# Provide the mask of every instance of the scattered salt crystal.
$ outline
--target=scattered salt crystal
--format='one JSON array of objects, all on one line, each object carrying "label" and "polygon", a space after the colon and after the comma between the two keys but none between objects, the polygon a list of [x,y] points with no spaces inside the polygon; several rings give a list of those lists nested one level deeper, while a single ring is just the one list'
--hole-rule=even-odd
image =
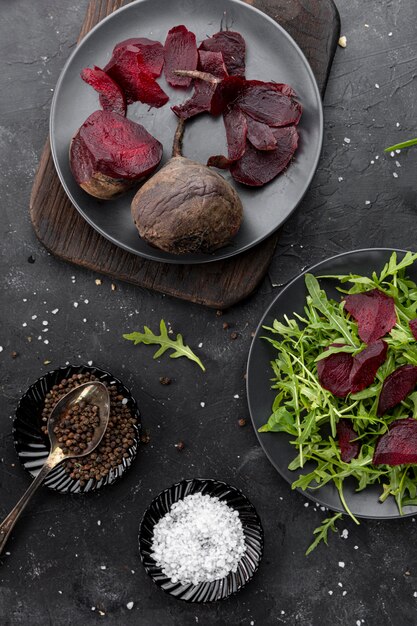
[{"label": "scattered salt crystal", "polygon": [[89,362],[88,360],[88,365],[91,366],[93,365],[93,361],[91,359]]},{"label": "scattered salt crystal", "polygon": [[27,298],[23,298],[23,302],[27,302]]},{"label": "scattered salt crystal", "polygon": [[341,535],[341,536],[343,539],[347,539],[348,537],[348,531],[347,529],[343,529]]},{"label": "scattered salt crystal", "polygon": [[245,539],[239,513],[217,497],[195,493],[173,504],[169,512],[155,525],[154,530],[151,556],[167,577],[174,583],[179,581],[183,584],[206,582],[222,579],[230,572],[236,572],[240,559],[246,550]]},{"label": "scattered salt crystal", "polygon": [[235,398],[233,399],[238,399],[239,397],[238,393],[237,395],[236,393],[233,397]]},{"label": "scattered salt crystal", "polygon": [[60,310],[57,308],[53,310],[50,312],[55,315]]},{"label": "scattered salt crystal", "polygon": [[388,37],[391,37],[393,33],[391,32],[389,32],[388,35]]},{"label": "scattered salt crystal", "polygon": [[395,152],[393,151],[391,151],[390,154],[391,157],[394,157],[395,156]]},{"label": "scattered salt crystal", "polygon": [[45,343],[46,345],[50,343],[49,342],[48,339],[45,339],[44,341],[44,345]]},{"label": "scattered salt crystal", "polygon": [[201,341],[198,345],[199,348],[202,348],[203,347],[203,343]]},{"label": "scattered salt crystal", "polygon": [[98,520],[97,523],[98,526],[101,526],[101,520]]},{"label": "scattered salt crystal", "polygon": [[333,595],[333,591],[332,590],[328,590],[328,593],[330,596]]},{"label": "scattered salt crystal", "polygon": [[361,620],[357,620],[356,622],[356,626],[361,626]]},{"label": "scattered salt crystal", "polygon": [[85,318],[83,318],[83,322],[86,323],[87,321],[87,319]]},{"label": "scattered salt crystal", "polygon": [[417,591],[414,591],[413,596],[417,598]]},{"label": "scattered salt crystal", "polygon": [[307,502],[305,502],[304,505],[304,507],[307,507],[305,508],[309,507],[309,503]]},{"label": "scattered salt crystal", "polygon": [[103,566],[100,566],[101,571],[102,570],[106,570],[106,566],[105,565],[101,565]]},{"label": "scattered salt crystal", "polygon": [[4,351],[3,350],[3,348],[1,345],[0,347],[0,352]]},{"label": "scattered salt crystal", "polygon": [[131,600],[130,602],[127,603],[126,606],[128,610],[131,610],[133,608],[134,604]]},{"label": "scattered salt crystal", "polygon": [[343,48],[346,48],[347,44],[347,40],[346,36],[341,36],[338,41],[338,45]]},{"label": "scattered salt crystal", "polygon": [[33,320],[37,319],[37,315],[32,315],[31,318]]},{"label": "scattered salt crystal", "polygon": [[343,141],[347,144],[350,144],[351,141],[350,138],[345,137]]},{"label": "scattered salt crystal", "polygon": [[78,306],[78,302],[74,302],[73,305],[76,309]]},{"label": "scattered salt crystal", "polygon": [[369,24],[365,23],[364,26],[367,28],[369,28]]},{"label": "scattered salt crystal", "polygon": [[339,176],[338,179],[339,182],[342,182],[344,180],[342,176]]},{"label": "scattered salt crystal", "polygon": [[354,549],[357,550],[358,548],[357,544],[356,546],[355,544]]},{"label": "scattered salt crystal", "polygon": [[370,163],[373,164],[376,162],[373,160],[371,160]]},{"label": "scattered salt crystal", "polygon": [[346,596],[347,592],[345,589],[342,593],[342,596]]},{"label": "scattered salt crystal", "polygon": [[62,593],[62,590],[58,590],[58,593],[62,595],[63,591]]},{"label": "scattered salt crystal", "polygon": [[23,323],[22,324],[23,327],[27,327],[27,323],[25,322]]},{"label": "scattered salt crystal", "polygon": [[339,567],[343,568],[345,567],[345,563],[343,561],[339,561],[338,563]]},{"label": "scattered salt crystal", "polygon": [[285,611],[283,610],[281,610],[281,615],[284,615],[285,613]]},{"label": "scattered salt crystal", "polygon": [[375,158],[376,160],[379,159],[379,155],[376,155]]},{"label": "scattered salt crystal", "polygon": [[340,582],[338,582],[338,586],[341,587],[343,587],[343,584]]},{"label": "scattered salt crystal", "polygon": [[89,300],[88,299],[84,299],[84,303],[87,304],[89,303]]},{"label": "scattered salt crystal", "polygon": [[399,161],[397,160],[396,159],[395,164],[397,167],[401,167],[401,165]]},{"label": "scattered salt crystal", "polygon": [[366,200],[365,203],[365,205],[369,205],[372,203],[368,200]]},{"label": "scattered salt crystal", "polygon": [[397,129],[399,126],[400,128],[400,124],[398,121],[396,124]]},{"label": "scattered salt crystal", "polygon": [[48,325],[48,321],[42,321],[42,325],[47,326]]},{"label": "scattered salt crystal", "polygon": [[375,83],[375,88],[379,89],[380,87],[381,86],[377,83]]},{"label": "scattered salt crystal", "polygon": [[398,178],[398,173],[397,172],[393,172],[393,176],[394,178]]},{"label": "scattered salt crystal", "polygon": [[203,409],[205,406],[205,402],[200,402],[200,405]]}]

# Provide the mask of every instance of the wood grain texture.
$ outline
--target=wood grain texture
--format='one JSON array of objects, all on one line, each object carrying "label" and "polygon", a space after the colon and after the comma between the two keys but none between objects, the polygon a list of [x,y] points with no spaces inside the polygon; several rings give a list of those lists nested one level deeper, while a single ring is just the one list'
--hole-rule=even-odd
[{"label": "wood grain texture", "polygon": [[[240,301],[253,292],[265,275],[273,255],[280,234],[279,230],[250,251],[233,258],[202,265],[176,265],[160,263],[143,259],[119,248],[98,234],[81,216],[71,204],[60,183],[54,167],[48,138],[45,145],[34,182],[30,200],[30,215],[36,235],[49,251],[61,259],[136,285],[214,308],[225,309]],[[259,8],[282,25],[301,46],[311,65],[323,95],[325,89],[340,30],[339,15],[332,0],[247,0],[249,4]],[[79,41],[102,19],[131,0],[91,0],[87,10],[78,40]]]}]

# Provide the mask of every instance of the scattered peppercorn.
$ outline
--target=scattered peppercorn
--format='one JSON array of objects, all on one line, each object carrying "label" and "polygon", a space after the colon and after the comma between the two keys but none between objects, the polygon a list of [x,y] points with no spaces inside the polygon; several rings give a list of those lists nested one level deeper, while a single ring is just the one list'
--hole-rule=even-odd
[{"label": "scattered peppercorn", "polygon": [[232,340],[236,340],[239,336],[239,334],[235,331],[230,334],[231,341]]},{"label": "scattered peppercorn", "polygon": [[11,354],[11,356],[14,360],[18,355],[19,354],[15,351],[14,350]]},{"label": "scattered peppercorn", "polygon": [[168,377],[160,377],[159,380],[160,384],[165,385],[170,385],[172,381],[172,379]]},{"label": "scattered peppercorn", "polygon": [[28,262],[32,264],[35,263],[35,258],[31,255],[30,255],[27,260]]},{"label": "scattered peppercorn", "polygon": [[[129,458],[129,448],[134,444],[136,436],[135,425],[137,420],[132,414],[126,403],[125,398],[119,392],[116,384],[111,384],[101,381],[107,386],[110,396],[110,413],[108,426],[100,443],[91,454],[79,458],[69,459],[64,462],[63,467],[73,480],[80,480],[80,486],[84,486],[90,479],[100,480],[108,475],[109,471],[118,467],[125,459]],[[74,375],[53,386],[51,390],[46,394],[42,414],[42,421],[46,423],[52,410],[61,397],[74,388],[82,384],[99,380],[92,373],[74,374]],[[41,428],[46,434],[46,424]]]},{"label": "scattered peppercorn", "polygon": [[226,330],[230,327],[230,326],[228,322],[223,322],[223,329]]},{"label": "scattered peppercorn", "polygon": [[223,311],[221,310],[217,310],[216,312],[216,316],[219,317],[223,315]]},{"label": "scattered peppercorn", "polygon": [[244,427],[246,424],[246,419],[244,418],[240,418],[238,421],[238,423],[240,427]]},{"label": "scattered peppercorn", "polygon": [[182,451],[185,447],[185,445],[183,441],[179,441],[179,442],[175,444],[175,448],[176,447],[178,451]]}]

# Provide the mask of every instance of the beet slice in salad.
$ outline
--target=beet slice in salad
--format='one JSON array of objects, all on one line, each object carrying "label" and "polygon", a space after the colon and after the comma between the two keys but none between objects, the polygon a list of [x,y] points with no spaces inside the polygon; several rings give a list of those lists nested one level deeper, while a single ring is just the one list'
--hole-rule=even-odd
[{"label": "beet slice in salad", "polygon": [[198,61],[198,54],[195,34],[190,31],[183,25],[179,25],[169,30],[164,47],[164,71],[167,82],[174,87],[187,87],[190,85],[192,78],[185,76],[179,76],[175,74],[175,70],[196,70]]},{"label": "beet slice in salad", "polygon": [[[332,393],[335,397],[346,397],[351,390],[350,375],[353,364],[353,359],[352,354],[344,352],[339,352],[322,359],[317,364],[318,378],[321,386]],[[332,344],[332,347],[343,347],[343,344]]]},{"label": "beet slice in salad", "polygon": [[342,419],[338,421],[336,427],[339,447],[342,461],[347,463],[358,456],[360,449],[360,441],[354,441],[358,436],[353,427],[351,420],[347,419]]},{"label": "beet slice in salad", "polygon": [[120,87],[105,71],[95,65],[93,68],[84,68],[81,73],[81,78],[94,89],[99,93],[99,99],[103,110],[116,112],[121,115],[126,115],[126,99],[123,91]]},{"label": "beet slice in salad", "polygon": [[412,333],[414,338],[417,342],[417,317],[416,319],[410,320],[409,323],[409,327]]},{"label": "beet slice in salad", "polygon": [[199,49],[204,51],[221,52],[228,72],[232,76],[239,76],[244,77],[245,73],[245,60],[246,46],[244,38],[238,32],[230,31],[221,31],[206,39],[201,43]]},{"label": "beet slice in salad", "polygon": [[410,364],[407,364],[399,367],[390,374],[384,381],[378,402],[377,415],[381,417],[405,399],[413,390],[417,383],[417,367]]},{"label": "beet slice in salad", "polygon": [[407,464],[417,464],[417,421],[413,418],[406,418],[394,421],[389,427],[388,432],[381,436],[378,440],[374,451],[373,462],[374,465],[388,465],[393,466]]},{"label": "beet slice in salad", "polygon": [[377,371],[381,365],[385,362],[387,354],[388,346],[386,342],[382,340],[378,340],[372,344],[368,345],[365,349],[353,357],[353,363],[350,377],[351,393],[356,393],[370,386],[374,381]]},{"label": "beet slice in salad", "polygon": [[359,338],[364,342],[368,344],[376,341],[384,336],[392,330],[396,323],[396,316],[394,299],[377,289],[373,290],[357,294],[348,295],[345,299],[345,310],[357,321]]}]

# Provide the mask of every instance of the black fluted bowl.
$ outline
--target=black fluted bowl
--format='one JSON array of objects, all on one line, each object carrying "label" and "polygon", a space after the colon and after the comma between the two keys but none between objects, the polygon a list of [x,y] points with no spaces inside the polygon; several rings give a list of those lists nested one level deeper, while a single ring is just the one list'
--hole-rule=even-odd
[{"label": "black fluted bowl", "polygon": [[110,469],[107,475],[99,480],[89,479],[84,486],[80,486],[80,481],[72,478],[65,471],[62,465],[57,466],[47,477],[44,484],[53,490],[64,493],[84,493],[94,491],[106,485],[111,484],[121,477],[130,466],[136,455],[139,442],[140,424],[140,413],[136,402],[129,391],[121,381],[108,372],[97,367],[82,365],[70,365],[49,372],[32,384],[19,401],[13,426],[14,445],[21,463],[26,470],[34,477],[38,474],[50,451],[49,439],[42,431],[42,411],[45,397],[49,390],[64,379],[76,374],[90,373],[96,376],[98,380],[117,386],[119,392],[128,400],[127,404],[133,416],[137,417],[136,434],[134,442],[127,451],[129,455],[117,468]]},{"label": "black fluted bowl", "polygon": [[[218,480],[210,479],[192,479],[182,481],[161,492],[152,502],[145,512],[140,525],[139,536],[139,548],[142,561],[146,571],[150,575],[154,582],[166,592],[178,599],[190,602],[210,602],[226,598],[238,592],[253,576],[257,570],[263,554],[263,530],[260,519],[254,507],[244,494],[238,489]],[[173,583],[162,571],[151,556],[151,550],[154,527],[157,523],[171,508],[174,503],[196,492],[217,497],[239,512],[245,538],[246,550],[240,561],[236,573],[230,572],[225,578],[210,582],[202,582],[197,585],[189,584]]]}]

